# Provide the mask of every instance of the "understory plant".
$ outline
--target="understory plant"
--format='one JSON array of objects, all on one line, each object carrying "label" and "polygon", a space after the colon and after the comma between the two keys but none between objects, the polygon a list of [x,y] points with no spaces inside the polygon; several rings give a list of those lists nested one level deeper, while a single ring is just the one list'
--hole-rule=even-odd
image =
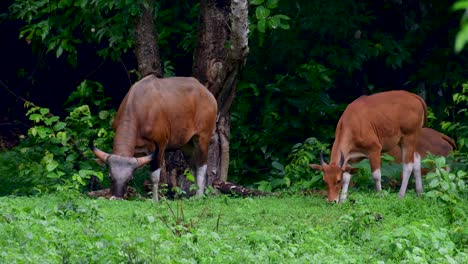
[{"label": "understory plant", "polygon": [[320,151],[328,148],[328,144],[323,143],[311,136],[302,143],[298,143],[293,146],[287,160],[288,164],[284,165],[277,161],[272,162],[272,169],[270,172],[271,178],[267,181],[261,181],[256,183],[261,191],[270,191],[282,188],[289,188],[290,191],[306,190],[323,187],[322,176],[320,172],[310,169],[308,164],[319,162]]},{"label": "understory plant", "polygon": [[94,160],[88,148],[89,139],[94,135],[99,135],[96,144],[108,143],[112,135],[110,125],[114,112],[113,110],[105,110],[109,99],[105,97],[102,85],[92,81],[83,81],[71,95],[67,101],[70,106],[65,117],[63,118],[50,112],[49,108],[40,107],[28,102],[24,105],[29,109],[26,114],[33,124],[28,131],[28,136],[15,148],[2,154],[2,156],[17,156],[13,161],[15,166],[7,171],[2,171],[2,177],[9,178],[6,182],[8,183],[0,193],[9,194],[23,194],[46,193],[58,190],[69,189],[82,190],[89,182],[92,177],[96,177],[102,182],[104,174]]}]

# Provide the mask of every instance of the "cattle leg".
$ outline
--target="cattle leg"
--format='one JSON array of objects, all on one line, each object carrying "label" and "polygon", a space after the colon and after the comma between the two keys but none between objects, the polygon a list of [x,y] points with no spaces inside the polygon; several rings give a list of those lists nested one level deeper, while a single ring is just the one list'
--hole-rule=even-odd
[{"label": "cattle leg", "polygon": [[351,174],[348,172],[344,172],[342,177],[343,183],[343,184],[340,197],[340,202],[346,200],[347,196],[348,189],[350,180],[351,178]]},{"label": "cattle leg", "polygon": [[196,193],[196,196],[200,197],[201,196],[205,193],[204,192],[206,181],[206,173],[207,165],[206,163],[201,166],[197,168],[197,183],[198,189]]},{"label": "cattle leg", "polygon": [[211,137],[207,136],[204,136],[200,135],[196,141],[195,139],[195,150],[196,156],[195,161],[196,159],[197,175],[196,173],[198,190],[196,192],[196,196],[199,197],[203,195],[204,193],[206,181],[207,159],[208,146],[210,141]]},{"label": "cattle leg", "polygon": [[416,190],[417,194],[419,194],[423,192],[423,189],[421,175],[421,157],[419,153],[415,152],[414,153],[414,167],[413,171],[415,179],[416,186]]},{"label": "cattle leg", "polygon": [[381,183],[381,169],[380,171],[381,165],[381,158],[380,153],[381,155],[381,151],[380,149],[375,151],[369,152],[369,159],[371,170],[373,180],[374,179],[376,191],[379,192],[382,190]]},{"label": "cattle leg", "polygon": [[159,201],[159,196],[158,196],[160,176],[161,171],[161,167],[163,163],[164,155],[164,148],[159,148],[158,155],[155,161],[153,161],[151,171],[152,171],[151,176],[151,180],[153,185],[152,188],[152,196],[154,201],[157,202]]},{"label": "cattle leg", "polygon": [[404,197],[407,189],[409,179],[414,167],[414,162],[413,164],[414,156],[414,145],[410,144],[404,144],[405,142],[404,140],[403,143],[401,147],[402,153],[402,165],[403,169],[402,174],[402,180],[400,189],[399,193],[399,197],[402,198]]}]

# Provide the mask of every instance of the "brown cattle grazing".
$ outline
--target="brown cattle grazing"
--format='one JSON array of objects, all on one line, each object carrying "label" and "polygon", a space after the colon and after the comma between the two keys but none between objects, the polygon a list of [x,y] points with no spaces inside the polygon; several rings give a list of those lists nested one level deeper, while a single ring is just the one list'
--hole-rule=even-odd
[{"label": "brown cattle grazing", "polygon": [[328,201],[338,202],[345,200],[351,176],[351,167],[347,164],[349,159],[364,157],[369,158],[373,178],[375,182],[377,191],[381,191],[381,153],[388,151],[399,145],[402,151],[403,169],[403,178],[399,193],[399,197],[404,197],[410,175],[414,171],[416,183],[416,193],[423,192],[421,177],[420,155],[415,152],[416,144],[421,132],[421,128],[427,123],[427,108],[423,99],[412,93],[400,90],[377,93],[373,95],[360,97],[347,106],[338,122],[335,133],[335,140],[332,147],[330,165],[325,162],[322,155],[320,159],[321,165],[309,164],[310,167],[324,172],[323,178],[327,186]]},{"label": "brown cattle grazing", "polygon": [[[422,128],[421,133],[416,146],[416,151],[422,158],[426,157],[428,153],[439,156],[448,156],[451,151],[457,147],[453,139],[433,129],[429,128]],[[396,163],[402,163],[401,153],[401,149],[398,145],[386,153],[394,157]]]},{"label": "brown cattle grazing", "polygon": [[[203,194],[206,180],[207,158],[208,146],[215,127],[217,111],[217,103],[214,97],[208,90],[194,78],[186,77],[158,78],[154,76],[147,76],[132,86],[122,102],[113,123],[115,134],[113,146],[113,153],[109,154],[93,146],[91,139],[90,146],[95,155],[109,166],[111,183],[111,193],[114,197],[122,198],[133,175],[134,170],[150,162],[156,156],[155,164],[151,174],[153,199],[158,201],[158,186],[160,178],[160,168],[163,163],[164,151],[168,149],[181,148],[187,158],[197,180],[198,189],[196,193],[198,197]],[[134,158],[135,150],[143,150],[154,154],[143,157]]]}]

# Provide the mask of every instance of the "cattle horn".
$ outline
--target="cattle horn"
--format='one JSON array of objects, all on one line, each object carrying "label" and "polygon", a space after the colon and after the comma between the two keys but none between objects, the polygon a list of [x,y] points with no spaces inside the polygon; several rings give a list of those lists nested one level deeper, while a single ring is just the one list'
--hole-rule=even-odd
[{"label": "cattle horn", "polygon": [[145,165],[153,160],[155,155],[156,155],[156,152],[153,153],[149,155],[137,158],[137,163],[138,163],[137,167],[141,167]]},{"label": "cattle horn", "polygon": [[320,153],[320,162],[321,166],[325,165],[326,164],[323,157],[323,150],[321,150]]},{"label": "cattle horn", "polygon": [[340,158],[339,165],[340,169],[343,165],[344,163],[344,155],[342,151],[340,151],[340,155],[341,153]]},{"label": "cattle horn", "polygon": [[94,140],[96,137],[97,136],[93,135],[90,140],[89,143],[89,147],[96,156],[101,160],[107,163],[107,160],[109,157],[111,155],[101,150],[94,146]]}]

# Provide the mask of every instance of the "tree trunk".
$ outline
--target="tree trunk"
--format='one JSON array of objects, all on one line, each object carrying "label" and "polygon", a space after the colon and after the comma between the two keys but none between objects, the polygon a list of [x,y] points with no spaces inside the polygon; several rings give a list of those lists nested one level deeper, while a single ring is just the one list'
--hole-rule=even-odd
[{"label": "tree trunk", "polygon": [[[240,71],[245,62],[248,52],[248,0],[202,0],[200,10],[200,25],[198,33],[198,41],[194,56],[193,75],[204,84],[217,97],[219,115],[214,135],[212,138],[209,150],[207,177],[207,186],[211,186],[214,179],[219,178],[226,182],[229,162],[230,108],[234,98],[235,90]],[[143,77],[152,74],[162,77],[162,72],[153,18],[153,3],[149,1],[149,5],[142,5],[142,16],[135,18],[134,22],[136,38],[135,52],[139,70]],[[188,194],[190,184],[185,178],[180,176],[185,168],[182,155],[180,151],[165,154],[166,165],[161,172],[161,182],[168,183],[169,187],[178,186]]]},{"label": "tree trunk", "polygon": [[229,163],[230,110],[233,100],[240,71],[245,63],[248,52],[248,35],[249,31],[248,16],[248,0],[202,0],[200,6],[200,25],[198,31],[198,41],[194,56],[193,75],[204,84],[217,98],[219,114],[215,131],[210,144],[208,160],[207,185],[211,185],[214,179],[219,178],[226,182]]},{"label": "tree trunk", "polygon": [[152,0],[147,0],[146,3],[141,5],[141,16],[134,17],[135,39],[135,53],[138,65],[138,69],[142,78],[151,74],[161,77],[163,76],[161,67],[159,51],[153,15],[154,13],[154,4]]}]

